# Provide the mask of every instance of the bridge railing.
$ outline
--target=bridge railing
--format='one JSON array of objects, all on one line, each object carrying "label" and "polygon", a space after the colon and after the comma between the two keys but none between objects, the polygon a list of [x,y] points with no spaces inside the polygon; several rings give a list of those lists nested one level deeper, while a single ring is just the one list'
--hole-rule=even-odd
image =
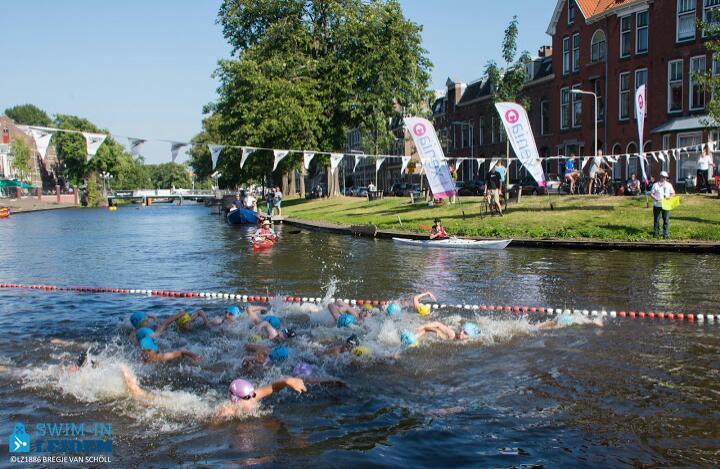
[{"label": "bridge railing", "polygon": [[226,191],[179,189],[174,190],[170,189],[139,189],[141,190],[125,191],[112,191],[107,194],[111,198],[136,198],[157,197],[161,198],[194,197],[214,197],[221,198],[223,195],[231,193]]}]

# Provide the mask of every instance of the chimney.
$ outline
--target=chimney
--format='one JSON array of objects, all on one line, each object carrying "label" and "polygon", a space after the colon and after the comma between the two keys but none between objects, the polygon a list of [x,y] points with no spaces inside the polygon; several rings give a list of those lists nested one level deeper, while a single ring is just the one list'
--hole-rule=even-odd
[{"label": "chimney", "polygon": [[541,58],[549,57],[552,56],[552,47],[547,45],[540,47],[538,51],[538,56]]}]

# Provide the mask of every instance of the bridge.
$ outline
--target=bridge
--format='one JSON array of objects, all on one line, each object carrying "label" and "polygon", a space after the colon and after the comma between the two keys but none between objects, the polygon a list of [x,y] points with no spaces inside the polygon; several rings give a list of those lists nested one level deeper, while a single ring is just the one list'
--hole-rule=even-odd
[{"label": "bridge", "polygon": [[230,195],[235,193],[228,191],[214,190],[168,189],[142,189],[130,191],[109,191],[107,197],[109,199],[145,199],[149,198],[153,199],[157,198],[184,199],[184,198],[198,200],[221,199],[225,195]]}]

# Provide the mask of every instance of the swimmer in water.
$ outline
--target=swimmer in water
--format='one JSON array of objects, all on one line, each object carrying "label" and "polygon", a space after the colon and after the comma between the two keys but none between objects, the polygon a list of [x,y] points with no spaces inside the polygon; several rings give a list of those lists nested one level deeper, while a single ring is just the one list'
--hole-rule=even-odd
[{"label": "swimmer in water", "polygon": [[145,327],[149,327],[151,321],[157,322],[157,317],[140,311],[136,311],[131,314],[129,319],[131,324],[133,328],[129,335],[131,341],[137,345],[138,343],[136,337],[136,331],[141,328]]},{"label": "swimmer in water", "polygon": [[599,321],[594,321],[589,319],[585,319],[584,316],[576,315],[570,313],[562,312],[554,318],[544,322],[538,323],[536,327],[540,330],[553,329],[566,327],[581,324],[587,324],[591,323],[598,326],[603,326],[603,323]]},{"label": "swimmer in water", "polygon": [[367,311],[363,311],[362,313],[355,308],[338,299],[335,302],[328,305],[328,309],[333,318],[336,322],[338,327],[348,327],[354,325],[358,320],[367,318],[372,314]]},{"label": "swimmer in water", "polygon": [[233,323],[241,318],[241,311],[239,307],[235,305],[227,307],[225,314],[223,318],[215,318],[210,321],[211,324],[215,326],[221,326],[227,324]]},{"label": "swimmer in water", "polygon": [[307,363],[299,362],[293,369],[292,373],[294,377],[303,379],[306,384],[331,385],[346,387],[347,385],[343,380],[333,377],[321,377],[317,376],[317,372],[313,366]]},{"label": "swimmer in water", "polygon": [[[266,334],[268,339],[281,342],[296,336],[296,332],[294,328],[285,328],[281,329],[281,320],[274,315],[266,314],[269,310],[265,307],[255,306],[248,306],[246,311],[250,319],[257,328]],[[258,313],[265,314],[265,316],[261,319]]]},{"label": "swimmer in water", "polygon": [[155,340],[156,332],[149,328],[141,328],[136,332],[135,337],[141,349],[143,360],[147,363],[163,363],[172,361],[186,357],[196,363],[201,361],[201,357],[187,350],[182,350],[167,352],[160,352],[158,344]]},{"label": "swimmer in water", "polygon": [[418,314],[422,316],[428,315],[431,311],[431,305],[421,303],[422,298],[429,298],[436,302],[438,302],[436,298],[430,291],[423,293],[414,296],[413,301],[414,306]]},{"label": "swimmer in water", "polygon": [[272,348],[263,345],[255,344],[246,344],[244,349],[249,352],[255,355],[242,358],[242,368],[249,372],[259,371],[273,365],[286,361],[289,356],[289,349],[284,345],[278,345]]},{"label": "swimmer in water", "polygon": [[81,369],[89,364],[93,368],[97,367],[97,363],[95,360],[89,359],[89,355],[87,349],[86,351],[81,352],[78,357],[75,363],[67,367],[66,370],[69,373],[78,373]]},{"label": "swimmer in water", "polygon": [[435,333],[438,338],[450,341],[464,341],[477,336],[479,332],[477,324],[470,322],[466,322],[460,330],[456,332],[451,328],[439,322],[433,322],[419,326],[413,331],[404,330],[400,335],[401,343],[404,347],[413,347],[418,345],[418,340],[424,335],[430,333]]},{"label": "swimmer in water", "polygon": [[338,345],[330,346],[318,352],[317,355],[333,356],[337,356],[344,353],[352,353],[358,355],[361,350],[361,344],[360,340],[356,334],[351,334],[342,344]]},{"label": "swimmer in water", "polygon": [[191,315],[185,311],[181,311],[165,320],[157,329],[156,334],[160,334],[162,332],[174,323],[177,325],[180,332],[190,332],[193,328],[193,321],[199,318],[203,321],[204,327],[208,327],[209,321],[202,310],[199,310]]},{"label": "swimmer in water", "polygon": [[[215,422],[244,417],[255,410],[258,406],[261,400],[285,388],[289,388],[299,393],[307,392],[304,381],[299,378],[288,377],[280,379],[268,385],[255,389],[250,382],[240,379],[233,380],[229,387],[229,399],[223,402],[216,407],[210,419]],[[154,397],[153,392],[142,389],[138,384],[136,378],[124,364],[120,369],[130,396],[134,399],[145,404],[150,404]]]}]

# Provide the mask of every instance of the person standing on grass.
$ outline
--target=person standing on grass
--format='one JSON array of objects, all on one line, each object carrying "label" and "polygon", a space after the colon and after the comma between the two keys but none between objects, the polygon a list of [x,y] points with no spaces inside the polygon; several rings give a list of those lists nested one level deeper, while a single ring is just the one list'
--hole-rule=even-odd
[{"label": "person standing on grass", "polygon": [[697,180],[696,189],[698,193],[705,189],[709,184],[709,171],[710,167],[714,167],[714,163],[710,155],[708,147],[704,147],[702,155],[698,158],[697,165]]},{"label": "person standing on grass", "polygon": [[282,192],[280,188],[281,187],[276,187],[273,196],[273,206],[275,209],[276,207],[278,212],[278,216],[282,216],[281,206],[282,198]]},{"label": "person standing on grass", "polygon": [[659,235],[660,216],[663,220],[663,238],[668,239],[670,211],[662,208],[662,201],[670,198],[675,195],[675,191],[671,183],[667,180],[669,176],[667,172],[663,171],[660,174],[660,180],[653,185],[649,195],[653,198],[654,232],[654,237],[658,239]]},{"label": "person standing on grass", "polygon": [[501,177],[496,168],[494,168],[489,175],[488,184],[487,182],[485,189],[485,194],[488,205],[492,210],[496,210],[503,217],[502,207],[500,203],[500,195],[502,184]]}]

